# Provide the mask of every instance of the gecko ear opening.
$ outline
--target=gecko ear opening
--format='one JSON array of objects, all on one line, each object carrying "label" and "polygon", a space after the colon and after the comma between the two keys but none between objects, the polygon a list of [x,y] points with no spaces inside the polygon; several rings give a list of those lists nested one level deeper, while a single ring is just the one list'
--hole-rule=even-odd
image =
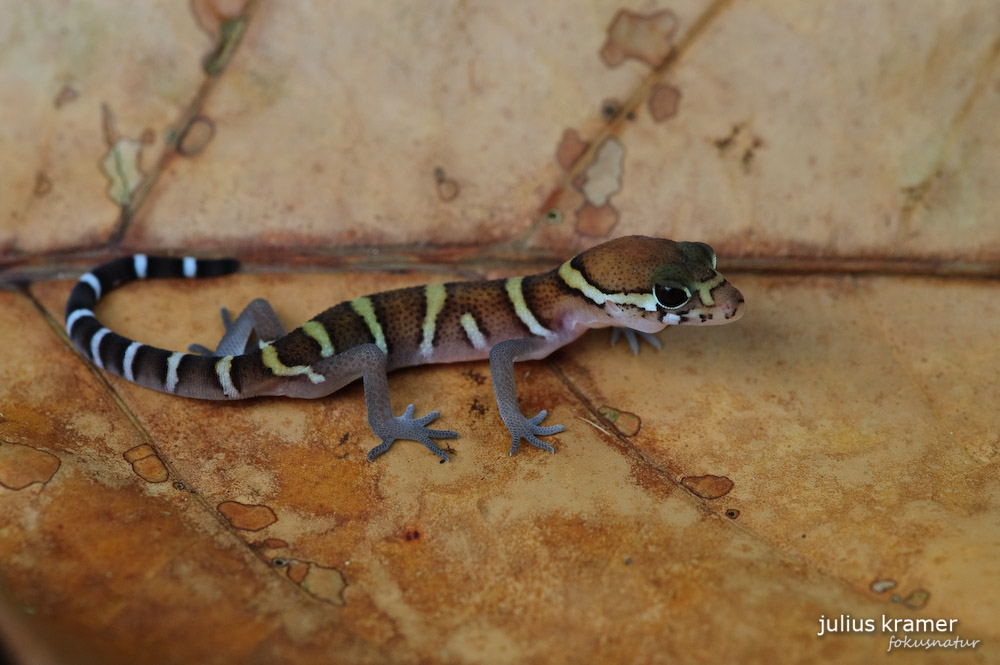
[{"label": "gecko ear opening", "polygon": [[604,306],[607,312],[612,315],[618,315],[622,313],[621,308],[615,303],[609,300],[604,302]]}]

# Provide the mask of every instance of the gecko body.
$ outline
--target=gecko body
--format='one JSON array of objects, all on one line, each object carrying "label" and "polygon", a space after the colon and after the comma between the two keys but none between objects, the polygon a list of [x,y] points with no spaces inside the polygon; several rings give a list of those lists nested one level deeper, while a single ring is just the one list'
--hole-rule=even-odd
[{"label": "gecko body", "polygon": [[70,294],[66,308],[67,333],[81,353],[105,371],[151,389],[192,398],[226,400],[276,395],[311,399],[328,395],[359,378],[363,379],[369,424],[382,443],[368,453],[369,461],[386,451],[398,438],[419,441],[444,462],[449,457],[433,440],[458,437],[455,432],[426,427],[439,416],[437,410],[415,419],[412,403],[401,416],[393,416],[386,374],[395,369],[424,364],[489,359],[498,409],[511,437],[513,455],[522,439],[552,453],[552,447],[537,437],[560,433],[562,425],[542,426],[546,412],[526,418],[517,405],[513,362],[541,358],[576,339],[589,328],[618,327],[649,334],[671,325],[712,325],[738,320],[745,310],[743,296],[716,269],[715,252],[706,244],[629,235],[588,249],[550,272],[488,281],[453,282],[392,290],[356,298],[331,307],[287,334],[270,304],[256,299],[233,321],[223,309],[226,332],[215,351],[193,344],[188,352],[175,352],[128,339],[104,327],[93,313],[98,302],[109,290],[138,279],[179,277],[198,278],[230,274],[239,268],[236,260],[131,256],[108,262],[83,275]]}]

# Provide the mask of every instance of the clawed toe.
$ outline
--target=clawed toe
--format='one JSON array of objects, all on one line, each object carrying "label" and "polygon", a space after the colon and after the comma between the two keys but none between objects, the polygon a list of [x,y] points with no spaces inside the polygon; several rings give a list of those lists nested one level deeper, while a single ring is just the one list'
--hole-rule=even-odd
[{"label": "clawed toe", "polygon": [[392,441],[383,441],[381,444],[373,448],[368,452],[367,457],[367,461],[372,462],[375,458],[389,450],[392,444]]}]

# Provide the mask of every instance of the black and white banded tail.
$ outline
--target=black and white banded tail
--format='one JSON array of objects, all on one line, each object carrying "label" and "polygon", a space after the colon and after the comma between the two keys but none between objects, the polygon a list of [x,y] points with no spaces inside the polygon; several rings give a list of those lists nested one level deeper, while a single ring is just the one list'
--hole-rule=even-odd
[{"label": "black and white banded tail", "polygon": [[101,368],[135,383],[160,391],[192,397],[210,399],[232,398],[216,380],[219,358],[169,351],[137,342],[117,334],[101,324],[94,314],[94,310],[101,297],[113,289],[133,281],[150,278],[196,278],[220,276],[235,272],[240,267],[236,259],[209,259],[157,257],[138,254],[108,262],[81,276],[71,293],[66,306],[66,327],[68,335],[81,353]]}]

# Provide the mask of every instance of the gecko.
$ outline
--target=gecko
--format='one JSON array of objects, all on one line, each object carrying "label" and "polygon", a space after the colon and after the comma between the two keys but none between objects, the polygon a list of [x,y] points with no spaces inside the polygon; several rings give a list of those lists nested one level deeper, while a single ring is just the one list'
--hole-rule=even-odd
[{"label": "gecko", "polygon": [[396,417],[391,404],[387,374],[396,369],[420,365],[488,359],[498,411],[511,437],[510,456],[516,452],[522,439],[551,454],[555,448],[540,438],[564,431],[562,425],[543,425],[546,409],[528,419],[518,406],[513,362],[541,359],[593,328],[624,328],[635,351],[635,334],[649,336],[671,325],[708,325],[734,322],[745,313],[744,297],[716,268],[716,252],[708,244],[629,235],[589,248],[547,273],[493,280],[441,283],[392,290],[342,301],[287,334],[272,306],[264,299],[253,300],[235,319],[222,307],[224,334],[215,350],[192,343],[187,352],[175,352],[129,339],[106,328],[93,313],[100,299],[111,290],[133,281],[151,278],[206,278],[234,273],[239,267],[238,260],[161,257],[138,254],[110,261],[82,275],[67,298],[66,332],[80,353],[99,368],[143,387],[189,398],[230,401],[268,395],[319,399],[361,378],[369,425],[380,443],[366,454],[370,462],[402,439],[420,442],[443,462],[450,457],[434,440],[458,438],[457,432],[426,427],[440,416],[437,410],[415,418],[413,403]]}]

